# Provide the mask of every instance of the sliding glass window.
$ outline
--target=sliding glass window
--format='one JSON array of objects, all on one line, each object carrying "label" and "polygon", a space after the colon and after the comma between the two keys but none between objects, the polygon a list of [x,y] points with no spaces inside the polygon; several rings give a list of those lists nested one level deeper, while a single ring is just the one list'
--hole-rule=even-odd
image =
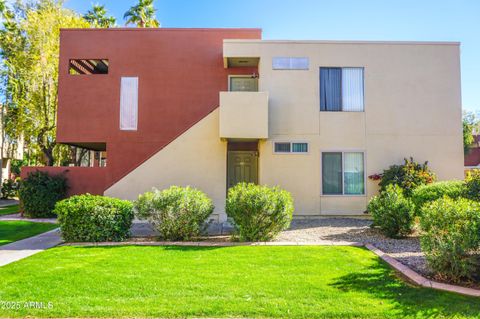
[{"label": "sliding glass window", "polygon": [[364,157],[364,153],[360,152],[324,152],[322,155],[322,193],[325,195],[361,195],[365,194]]}]

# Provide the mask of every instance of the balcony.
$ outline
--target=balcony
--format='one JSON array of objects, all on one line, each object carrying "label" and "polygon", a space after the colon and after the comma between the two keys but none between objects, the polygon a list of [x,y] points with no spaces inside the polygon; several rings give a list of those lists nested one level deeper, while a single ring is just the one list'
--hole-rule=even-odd
[{"label": "balcony", "polygon": [[220,137],[230,139],[264,139],[268,138],[268,92],[220,92],[220,124],[219,122]]}]

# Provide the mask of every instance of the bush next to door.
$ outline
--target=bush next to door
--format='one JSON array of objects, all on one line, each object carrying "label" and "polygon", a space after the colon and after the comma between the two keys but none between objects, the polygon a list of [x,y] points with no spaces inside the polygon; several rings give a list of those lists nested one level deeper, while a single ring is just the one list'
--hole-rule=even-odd
[{"label": "bush next to door", "polygon": [[153,191],[142,194],[135,203],[135,209],[138,218],[149,220],[160,234],[161,238],[167,240],[190,240],[200,235],[202,230],[209,215],[213,212],[214,208],[212,201],[206,194],[195,188],[173,186],[168,189],[162,191],[154,189]]},{"label": "bush next to door", "polygon": [[414,218],[414,206],[409,199],[404,196],[401,187],[397,185],[390,185],[378,196],[374,196],[370,201],[367,209],[372,215],[374,221],[374,225],[379,227],[382,232],[387,236],[392,238],[401,237],[409,234],[412,230]]},{"label": "bush next to door", "polygon": [[68,187],[66,178],[63,174],[55,175],[51,175],[45,172],[40,171],[29,173],[25,179],[21,181],[18,192],[22,210],[25,216],[34,218],[41,217],[51,217],[55,216],[53,211],[56,203],[60,200],[66,197]]},{"label": "bush next to door", "polygon": [[440,278],[455,281],[462,279],[472,279],[480,281],[480,203],[463,198],[453,199],[445,197],[429,203],[423,206],[420,221],[422,230],[421,241],[422,250],[425,254],[430,268],[435,271]]},{"label": "bush next to door", "polygon": [[290,193],[277,187],[270,187],[257,185],[250,183],[241,183],[229,189],[226,204],[226,214],[233,219],[240,240],[245,241],[265,241],[273,239],[279,232],[288,228],[292,219],[294,209],[292,197]]},{"label": "bush next to door", "polygon": [[456,181],[449,181],[437,182],[430,184],[420,186],[413,191],[411,198],[415,206],[415,211],[417,215],[419,215],[423,206],[427,203],[436,200],[445,196],[449,197],[453,199],[461,197],[465,194],[465,181],[454,180]]},{"label": "bush next to door", "polygon": [[57,215],[64,240],[68,242],[89,242],[112,241],[121,241],[127,239],[134,215],[132,203],[128,201],[96,195],[85,194],[70,197],[57,203],[54,211]]}]

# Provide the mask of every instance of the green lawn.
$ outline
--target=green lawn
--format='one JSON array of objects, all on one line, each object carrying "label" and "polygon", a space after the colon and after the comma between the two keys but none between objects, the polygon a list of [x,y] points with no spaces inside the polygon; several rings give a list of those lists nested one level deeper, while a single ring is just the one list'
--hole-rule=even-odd
[{"label": "green lawn", "polygon": [[8,206],[2,207],[0,207],[0,216],[2,215],[6,215],[18,213],[19,211],[19,205],[17,204]]},{"label": "green lawn", "polygon": [[58,225],[49,223],[44,223],[21,221],[0,221],[0,246],[45,232],[59,227]]},{"label": "green lawn", "polygon": [[[279,247],[273,246],[210,248],[192,247],[128,246],[106,247],[65,247],[55,248],[0,268],[0,300],[20,302],[20,310],[0,310],[0,316],[19,317],[29,316],[44,317],[260,317],[315,318],[480,318],[480,298],[470,298],[458,295],[410,286],[395,277],[390,269],[367,249],[351,247]],[[51,303],[51,309],[25,309],[23,302]]]}]

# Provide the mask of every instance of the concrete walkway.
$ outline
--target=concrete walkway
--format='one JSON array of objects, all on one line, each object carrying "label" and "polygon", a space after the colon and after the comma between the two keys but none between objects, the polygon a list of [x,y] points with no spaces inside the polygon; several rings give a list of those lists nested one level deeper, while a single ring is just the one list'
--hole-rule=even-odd
[{"label": "concrete walkway", "polygon": [[3,266],[38,253],[46,249],[51,248],[58,245],[62,243],[59,229],[55,229],[32,237],[17,241],[6,245],[0,246],[0,266]]},{"label": "concrete walkway", "polygon": [[19,201],[15,199],[0,199],[0,208],[3,207],[10,206],[12,205],[19,204]]},{"label": "concrete walkway", "polygon": [[17,214],[12,214],[0,216],[0,221],[21,221],[38,222],[51,223],[55,223],[57,222],[56,218],[28,218],[22,217],[20,213],[15,213]]}]

